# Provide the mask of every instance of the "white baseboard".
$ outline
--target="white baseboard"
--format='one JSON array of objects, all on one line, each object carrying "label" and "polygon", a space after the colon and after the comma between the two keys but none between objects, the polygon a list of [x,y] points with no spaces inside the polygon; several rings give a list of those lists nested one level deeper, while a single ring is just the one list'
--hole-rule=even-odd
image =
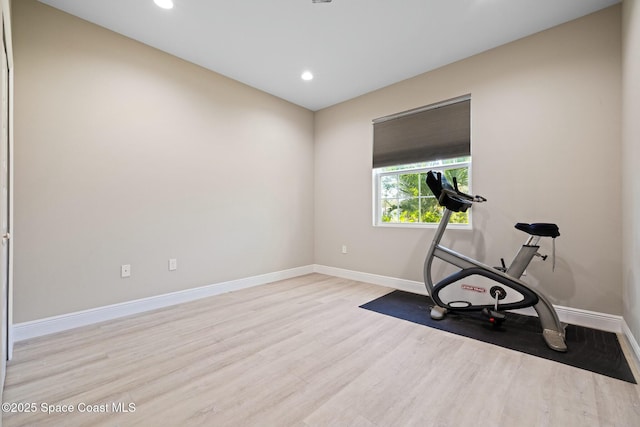
[{"label": "white baseboard", "polygon": [[106,306],[37,320],[14,324],[12,328],[14,341],[16,342],[92,324],[153,310],[233,291],[309,274],[314,272],[314,265],[309,265],[296,268],[214,284],[196,288]]},{"label": "white baseboard", "polygon": [[[360,272],[338,268],[319,265],[314,265],[315,272],[388,287],[421,294],[427,294],[424,283],[420,282]],[[573,308],[554,305],[559,318],[563,322],[611,332],[622,333],[622,317],[608,314]],[[524,309],[514,310],[514,312],[523,314],[536,316],[537,315],[533,307]]]},{"label": "white baseboard", "polygon": [[[12,325],[12,336],[16,342],[118,318],[166,307],[228,292],[309,274],[314,272],[373,284],[420,294],[427,294],[424,284],[420,282],[316,264],[214,284],[127,302],[16,324]],[[567,307],[555,306],[560,320],[564,322],[617,333],[622,333],[627,337],[632,348],[640,361],[640,347],[622,317],[618,316]],[[531,308],[517,311],[524,314],[535,315],[535,311]]]},{"label": "white baseboard", "polygon": [[635,356],[635,361],[636,365],[640,370],[640,346],[629,327],[625,320],[623,318],[622,323],[622,332],[626,338],[631,348],[631,349]]},{"label": "white baseboard", "polygon": [[623,320],[622,316],[579,309],[554,305],[555,308],[561,321],[566,323],[583,326],[595,329],[618,333],[622,333],[622,324]]},{"label": "white baseboard", "polygon": [[427,295],[425,285],[421,282],[414,281],[367,273],[315,264],[314,267],[314,272],[327,275],[368,283],[374,284],[419,294]]}]

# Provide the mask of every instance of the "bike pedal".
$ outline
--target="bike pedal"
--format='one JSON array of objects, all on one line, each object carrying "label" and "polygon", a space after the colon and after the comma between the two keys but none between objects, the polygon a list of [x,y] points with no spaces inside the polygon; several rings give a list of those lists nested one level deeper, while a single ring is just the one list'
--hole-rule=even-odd
[{"label": "bike pedal", "polygon": [[505,314],[497,311],[488,309],[489,308],[484,308],[482,311],[483,314],[488,317],[489,322],[493,324],[494,326],[498,326],[502,324],[506,318]]}]

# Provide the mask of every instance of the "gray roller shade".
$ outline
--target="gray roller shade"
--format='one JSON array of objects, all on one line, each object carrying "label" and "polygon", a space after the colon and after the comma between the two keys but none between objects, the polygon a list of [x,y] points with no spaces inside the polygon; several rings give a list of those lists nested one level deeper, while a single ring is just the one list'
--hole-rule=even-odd
[{"label": "gray roller shade", "polygon": [[470,96],[465,96],[374,120],[373,163],[374,168],[452,158],[470,155]]}]

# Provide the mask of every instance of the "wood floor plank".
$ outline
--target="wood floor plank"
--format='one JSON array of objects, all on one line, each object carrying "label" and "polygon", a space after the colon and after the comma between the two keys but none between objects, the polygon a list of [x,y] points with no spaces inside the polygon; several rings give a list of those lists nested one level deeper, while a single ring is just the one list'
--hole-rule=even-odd
[{"label": "wood floor plank", "polygon": [[[250,288],[15,344],[14,358],[8,365],[4,402],[35,402],[38,410],[31,413],[3,413],[4,426],[321,426],[463,426],[481,423],[496,426],[640,426],[640,387],[582,370],[357,308],[362,304],[387,293],[390,289],[340,278],[314,274]],[[71,405],[75,412],[46,414],[39,405]]]}]

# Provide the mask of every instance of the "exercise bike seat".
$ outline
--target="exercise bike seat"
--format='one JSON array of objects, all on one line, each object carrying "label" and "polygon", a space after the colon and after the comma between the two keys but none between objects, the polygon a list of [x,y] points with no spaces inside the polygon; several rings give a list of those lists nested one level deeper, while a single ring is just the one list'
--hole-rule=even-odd
[{"label": "exercise bike seat", "polygon": [[523,231],[531,235],[545,237],[550,237],[555,238],[560,236],[559,229],[557,225],[552,223],[534,223],[530,224],[524,223],[517,223],[515,226],[516,229]]}]

